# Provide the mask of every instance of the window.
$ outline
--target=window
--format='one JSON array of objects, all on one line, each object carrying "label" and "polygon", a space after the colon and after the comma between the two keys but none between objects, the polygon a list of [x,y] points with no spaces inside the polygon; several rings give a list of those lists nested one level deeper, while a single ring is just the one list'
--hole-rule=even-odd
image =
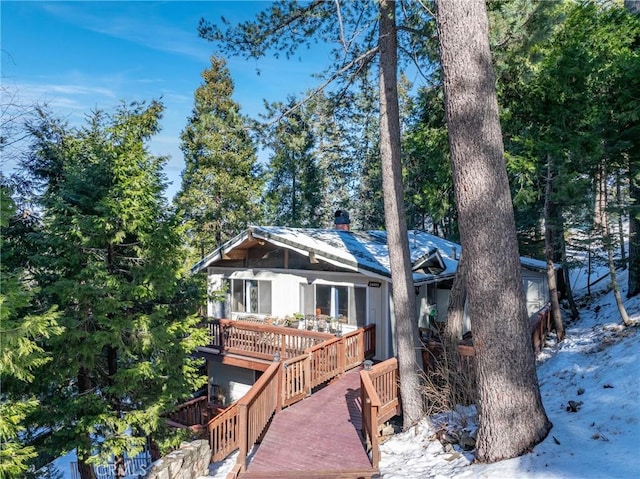
[{"label": "window", "polygon": [[231,312],[265,314],[271,314],[271,282],[265,281],[231,279],[229,288],[231,309]]},{"label": "window", "polygon": [[306,314],[320,314],[337,318],[341,316],[348,318],[348,323],[353,325],[362,326],[366,325],[366,315],[367,311],[366,302],[366,288],[359,286],[351,286],[324,284],[317,284],[309,286],[305,285],[302,290],[302,308]]}]

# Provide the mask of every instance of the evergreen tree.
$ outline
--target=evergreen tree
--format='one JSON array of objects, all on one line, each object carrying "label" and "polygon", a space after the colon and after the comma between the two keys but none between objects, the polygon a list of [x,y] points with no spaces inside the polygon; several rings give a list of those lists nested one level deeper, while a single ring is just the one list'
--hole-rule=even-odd
[{"label": "evergreen tree", "polygon": [[414,108],[414,117],[405,135],[403,146],[405,170],[405,182],[407,186],[407,202],[410,206],[411,222],[416,229],[430,229],[433,234],[454,240],[458,238],[456,212],[450,163],[447,133],[445,121],[443,95],[441,82],[436,79],[437,83],[429,87],[420,89],[418,93],[417,104]]},{"label": "evergreen tree", "polygon": [[[553,260],[564,265],[564,290],[570,302],[572,298],[569,286],[565,233],[568,228],[581,228],[590,239],[587,247],[592,248],[593,227],[602,216],[597,210],[602,201],[602,180],[621,183],[616,179],[627,176],[631,187],[637,148],[638,126],[636,94],[638,82],[634,80],[638,69],[637,42],[638,21],[619,7],[587,2],[580,4],[561,2],[539,4],[527,23],[529,31],[545,33],[531,36],[538,39],[537,43],[525,42],[507,53],[502,52],[501,89],[507,145],[511,153],[508,157],[517,216],[527,221],[531,234],[522,237],[530,246],[541,240],[542,211],[548,211],[543,226],[551,231],[551,249]],[[546,190],[550,192],[547,208],[543,208]],[[623,214],[626,207],[623,203],[617,209],[618,215]],[[600,178],[603,171],[608,172],[609,178]],[[541,27],[544,19],[553,25]],[[633,233],[629,241],[633,249]],[[552,182],[547,189],[547,179]]]},{"label": "evergreen tree", "polygon": [[180,226],[169,213],[164,195],[165,180],[162,170],[165,160],[149,154],[144,144],[157,130],[163,107],[155,101],[150,104],[121,105],[111,116],[99,111],[91,114],[85,128],[71,129],[45,114],[38,123],[31,126],[34,142],[32,153],[24,166],[33,180],[40,183],[39,209],[42,213],[42,224],[33,261],[35,277],[42,289],[41,301],[58,306],[65,335],[48,340],[45,348],[56,360],[46,366],[37,385],[41,404],[30,418],[32,426],[47,432],[43,447],[58,455],[75,448],[82,479],[95,477],[90,463],[104,463],[110,457],[136,454],[144,447],[147,437],[163,427],[162,414],[203,384],[205,379],[198,374],[198,362],[190,357],[195,347],[206,342],[206,331],[196,327],[199,319],[195,313],[205,297],[184,271],[185,253]]},{"label": "evergreen tree", "polygon": [[19,237],[13,237],[14,241],[6,241],[13,224],[21,220],[15,216],[15,205],[6,186],[0,186],[0,226],[1,230],[0,243],[0,275],[3,279],[0,294],[0,375],[2,379],[2,390],[0,394],[0,478],[19,478],[24,476],[29,465],[37,456],[36,448],[23,440],[26,429],[26,417],[37,409],[38,401],[30,388],[41,368],[47,363],[53,361],[53,356],[43,349],[43,341],[62,333],[62,328],[57,324],[58,314],[55,306],[48,307],[38,304],[35,297],[37,291],[27,271],[14,261],[21,255],[12,250],[25,245],[20,243]]},{"label": "evergreen tree", "polygon": [[194,109],[187,126],[183,131],[181,148],[184,154],[186,166],[182,174],[182,185],[175,202],[188,226],[189,243],[192,248],[192,259],[201,258],[232,237],[251,223],[260,223],[261,219],[259,200],[262,186],[255,148],[248,132],[247,123],[240,113],[238,104],[232,100],[234,85],[224,60],[212,56],[211,67],[202,73],[203,83],[196,91]]},{"label": "evergreen tree", "polygon": [[[267,130],[267,144],[274,153],[268,165],[268,177],[265,198],[267,220],[270,224],[294,227],[319,227],[322,223],[323,176],[314,153],[314,139],[309,121],[309,113],[306,107],[300,107]],[[295,99],[291,98],[288,105],[271,105],[270,109],[285,111],[295,104]]]},{"label": "evergreen tree", "polygon": [[341,209],[352,212],[356,211],[356,198],[359,175],[361,171],[357,145],[352,136],[354,132],[352,117],[347,115],[356,108],[350,101],[354,99],[349,95],[341,100],[329,95],[319,94],[311,98],[303,107],[308,113],[308,120],[314,140],[313,154],[317,159],[317,166],[323,179],[321,193],[319,199],[320,203],[317,208],[320,227],[333,227],[332,221],[336,210]]}]

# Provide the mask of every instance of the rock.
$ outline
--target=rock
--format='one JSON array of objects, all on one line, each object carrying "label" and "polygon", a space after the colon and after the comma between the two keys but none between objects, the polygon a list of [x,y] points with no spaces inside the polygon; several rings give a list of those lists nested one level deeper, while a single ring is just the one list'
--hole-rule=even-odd
[{"label": "rock", "polygon": [[464,433],[461,437],[459,443],[463,450],[468,451],[475,449],[476,443],[475,439],[468,434]]},{"label": "rock", "polygon": [[581,401],[577,401],[570,400],[568,403],[567,409],[565,409],[569,412],[576,412],[580,409],[583,404]]}]

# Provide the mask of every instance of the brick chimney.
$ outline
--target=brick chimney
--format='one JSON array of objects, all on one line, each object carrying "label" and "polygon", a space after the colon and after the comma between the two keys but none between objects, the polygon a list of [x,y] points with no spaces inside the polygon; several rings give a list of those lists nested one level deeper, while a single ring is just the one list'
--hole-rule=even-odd
[{"label": "brick chimney", "polygon": [[334,215],[335,217],[334,221],[335,229],[345,231],[350,231],[350,220],[348,212],[344,210],[337,210]]}]

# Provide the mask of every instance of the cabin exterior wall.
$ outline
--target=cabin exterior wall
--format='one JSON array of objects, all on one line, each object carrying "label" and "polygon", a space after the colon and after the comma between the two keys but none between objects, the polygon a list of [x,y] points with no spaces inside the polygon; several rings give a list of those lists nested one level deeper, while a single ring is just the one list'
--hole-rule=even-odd
[{"label": "cabin exterior wall", "polygon": [[[291,316],[296,313],[311,314],[315,312],[314,285],[331,285],[350,288],[349,301],[353,305],[353,291],[357,289],[366,295],[366,318],[358,320],[359,325],[352,321],[346,329],[372,324],[376,324],[376,353],[374,359],[384,360],[396,355],[395,322],[390,284],[386,278],[374,278],[358,273],[295,270],[291,271],[262,270],[209,267],[209,293],[219,290],[227,279],[266,281],[270,283],[270,313],[256,316],[271,316],[278,317]],[[428,329],[430,322],[442,326],[446,320],[450,291],[433,283],[416,287],[416,305],[418,313],[418,328]],[[548,302],[548,293],[546,273],[522,268],[522,275],[526,298],[528,315],[534,314]],[[221,303],[210,298],[207,310],[209,317],[240,319],[248,313],[231,311],[227,295],[227,301]],[[466,304],[463,325],[463,334],[471,330],[471,324]]]},{"label": "cabin exterior wall", "polygon": [[246,394],[257,379],[257,372],[251,369],[228,365],[215,361],[209,361],[208,371],[209,383],[209,400],[219,404],[225,407],[238,400]]}]

